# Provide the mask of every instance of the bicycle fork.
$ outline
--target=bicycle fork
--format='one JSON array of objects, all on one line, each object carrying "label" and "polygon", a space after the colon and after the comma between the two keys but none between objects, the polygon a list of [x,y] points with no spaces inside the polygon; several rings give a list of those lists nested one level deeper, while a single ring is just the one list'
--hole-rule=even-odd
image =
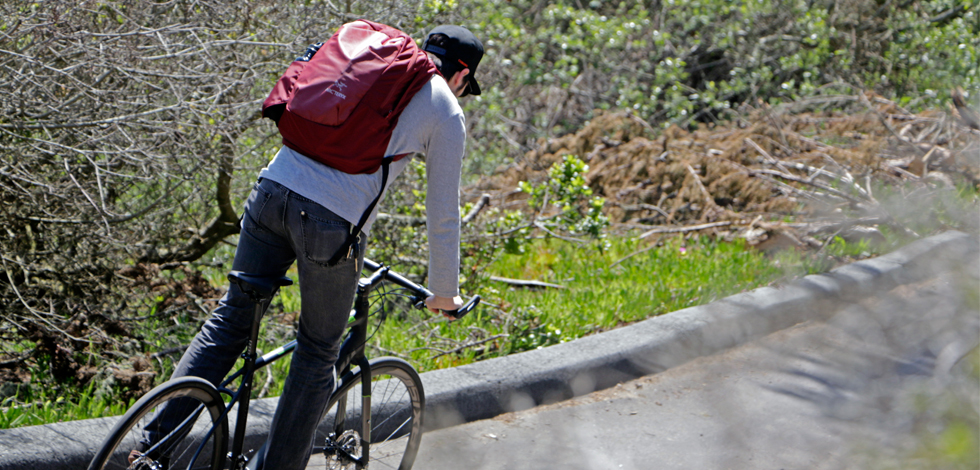
[{"label": "bicycle fork", "polygon": [[359,364],[361,373],[362,388],[361,437],[361,453],[360,462],[362,466],[365,466],[369,460],[370,445],[372,441],[371,432],[372,428],[371,417],[371,367],[367,357],[362,357]]},{"label": "bicycle fork", "polygon": [[372,439],[371,404],[372,381],[371,366],[363,351],[364,345],[367,335],[367,314],[369,307],[366,295],[371,285],[361,282],[354,303],[354,319],[349,323],[350,333],[341,348],[340,361],[337,365],[346,377],[353,362],[360,368],[361,392],[361,431],[355,442],[360,449],[360,456],[353,455],[357,450],[350,441],[350,432],[345,430],[347,426],[347,397],[338,400],[333,432],[325,446],[325,452],[328,456],[332,454],[338,456],[341,460],[354,463],[357,468],[366,467],[370,457],[370,447]]},{"label": "bicycle fork", "polygon": [[[357,437],[357,446],[352,446],[350,431],[345,431],[347,424],[347,398],[338,399],[333,432],[327,439],[324,449],[325,456],[336,455],[343,461],[353,462],[357,468],[365,468],[370,458],[371,432],[372,427],[371,414],[371,366],[366,357],[361,357],[358,363],[360,369],[362,390],[361,397],[361,431]],[[359,447],[360,457],[354,455]]]}]

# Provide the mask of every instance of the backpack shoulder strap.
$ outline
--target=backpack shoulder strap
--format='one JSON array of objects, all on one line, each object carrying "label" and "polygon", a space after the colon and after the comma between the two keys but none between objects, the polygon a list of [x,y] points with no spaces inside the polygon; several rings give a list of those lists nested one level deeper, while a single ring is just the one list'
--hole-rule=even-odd
[{"label": "backpack shoulder strap", "polygon": [[342,259],[359,256],[357,252],[359,248],[357,241],[360,233],[383,194],[386,187],[389,174],[390,165],[396,157],[388,156],[383,159],[381,166],[382,172],[382,179],[381,188],[378,194],[365,210],[356,226],[352,226],[351,230],[346,240],[328,262],[328,266],[334,266]]}]

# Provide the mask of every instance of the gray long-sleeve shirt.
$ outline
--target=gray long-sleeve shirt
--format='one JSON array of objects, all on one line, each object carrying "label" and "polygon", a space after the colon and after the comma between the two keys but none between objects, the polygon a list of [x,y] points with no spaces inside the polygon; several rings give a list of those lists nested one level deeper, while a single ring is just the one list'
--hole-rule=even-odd
[{"label": "gray long-sleeve shirt", "polygon": [[[427,179],[426,207],[429,248],[429,288],[436,296],[451,297],[458,295],[459,253],[459,188],[462,158],[465,148],[465,118],[456,98],[443,78],[436,74],[412,99],[400,116],[389,142],[386,155],[412,154],[390,165],[388,185],[403,171],[414,154],[425,154]],[[315,161],[283,146],[267,167],[260,172],[259,177],[271,179],[324,206],[353,224],[357,223],[381,188],[381,170],[371,174],[348,174]],[[368,233],[377,215],[377,206],[362,231]]]}]

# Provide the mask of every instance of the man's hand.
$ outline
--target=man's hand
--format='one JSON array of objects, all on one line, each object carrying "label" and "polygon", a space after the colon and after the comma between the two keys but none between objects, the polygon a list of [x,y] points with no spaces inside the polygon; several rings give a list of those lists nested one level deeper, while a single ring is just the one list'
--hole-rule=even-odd
[{"label": "man's hand", "polygon": [[[434,313],[437,313],[441,311],[450,311],[457,310],[463,306],[464,304],[460,296],[451,297],[443,297],[434,295],[434,296],[429,297],[425,300],[425,304],[428,309]],[[444,316],[452,321],[453,317],[443,312]]]}]

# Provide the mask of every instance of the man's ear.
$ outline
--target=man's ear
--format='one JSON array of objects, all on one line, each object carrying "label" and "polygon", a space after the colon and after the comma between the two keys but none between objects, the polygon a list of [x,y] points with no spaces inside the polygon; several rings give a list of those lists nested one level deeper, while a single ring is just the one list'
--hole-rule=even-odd
[{"label": "man's ear", "polygon": [[462,87],[466,85],[464,85],[464,79],[470,72],[468,68],[464,68],[464,69],[457,71],[449,81],[448,83],[450,87],[454,94],[458,97],[462,92]]},{"label": "man's ear", "polygon": [[462,81],[471,71],[467,68],[463,68],[454,74],[451,81],[458,86]]}]

